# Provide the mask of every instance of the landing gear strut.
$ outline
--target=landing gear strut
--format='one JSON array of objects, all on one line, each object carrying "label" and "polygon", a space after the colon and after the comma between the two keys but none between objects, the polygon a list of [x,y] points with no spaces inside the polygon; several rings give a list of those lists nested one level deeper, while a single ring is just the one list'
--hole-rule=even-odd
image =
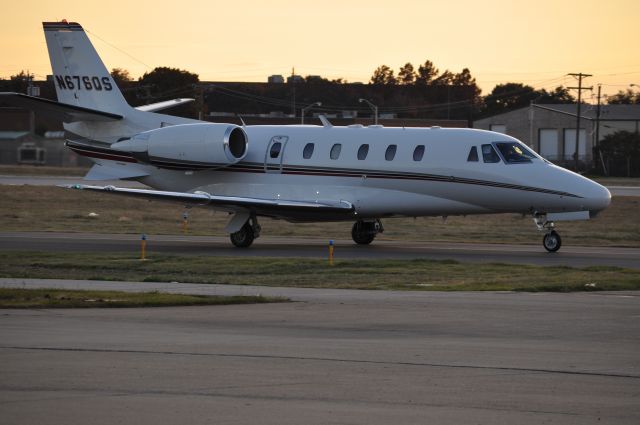
[{"label": "landing gear strut", "polygon": [[261,230],[261,226],[259,225],[256,217],[251,217],[242,227],[239,231],[230,234],[230,239],[233,245],[239,248],[247,248],[253,243],[254,239],[258,238]]},{"label": "landing gear strut", "polygon": [[370,244],[375,238],[378,233],[382,233],[384,229],[380,220],[376,220],[370,221],[366,221],[360,220],[355,223],[352,228],[352,238],[357,244],[364,245]]},{"label": "landing gear strut", "polygon": [[534,215],[534,221],[538,229],[542,231],[547,231],[543,238],[543,245],[545,249],[549,252],[555,252],[559,250],[561,246],[562,242],[560,235],[554,230],[554,223],[551,221],[547,221],[546,215]]}]

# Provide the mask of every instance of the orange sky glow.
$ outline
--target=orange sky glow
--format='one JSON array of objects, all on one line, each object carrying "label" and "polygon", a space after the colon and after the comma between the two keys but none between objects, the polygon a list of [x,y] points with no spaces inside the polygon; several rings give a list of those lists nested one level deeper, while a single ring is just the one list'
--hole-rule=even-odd
[{"label": "orange sky glow", "polygon": [[125,68],[136,78],[157,66],[177,67],[197,73],[202,81],[265,81],[270,74],[289,75],[293,66],[297,74],[346,79],[350,82],[367,82],[376,67],[384,63],[396,70],[408,61],[416,67],[429,58],[441,71],[448,69],[455,73],[468,66],[485,95],[499,82],[521,82],[540,88],[553,89],[557,85],[574,86],[576,81],[566,73],[579,72],[594,74],[584,81],[586,85],[602,84],[603,93],[612,94],[628,88],[631,83],[640,84],[640,0],[529,1],[513,0],[458,1],[454,2],[406,0],[398,2],[368,0],[306,2],[282,0],[260,1],[186,1],[165,3],[156,0],[93,2],[70,0],[28,1],[7,3],[3,8],[3,25],[0,29],[0,77],[5,78],[27,69],[40,79],[51,73],[41,22],[65,19],[82,23],[108,68]]}]

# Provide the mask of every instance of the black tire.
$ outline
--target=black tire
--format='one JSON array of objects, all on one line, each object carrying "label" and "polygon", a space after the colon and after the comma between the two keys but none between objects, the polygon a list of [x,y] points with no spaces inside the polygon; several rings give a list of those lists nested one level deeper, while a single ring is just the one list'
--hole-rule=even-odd
[{"label": "black tire", "polygon": [[556,231],[552,231],[546,234],[543,238],[543,245],[545,249],[549,252],[555,252],[559,250],[562,244],[562,241],[560,236]]},{"label": "black tire", "polygon": [[252,227],[248,222],[237,232],[230,234],[230,239],[233,245],[239,248],[245,248],[250,247],[254,240],[254,232]]},{"label": "black tire", "polygon": [[371,232],[363,222],[355,222],[352,228],[352,238],[354,242],[360,245],[366,245],[370,244],[375,238],[377,232]]}]

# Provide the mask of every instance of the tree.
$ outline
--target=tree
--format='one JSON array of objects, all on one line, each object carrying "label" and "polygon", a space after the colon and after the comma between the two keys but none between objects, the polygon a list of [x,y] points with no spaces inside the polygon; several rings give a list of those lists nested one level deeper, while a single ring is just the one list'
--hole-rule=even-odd
[{"label": "tree", "polygon": [[640,104],[640,92],[634,93],[630,88],[625,91],[620,90],[616,95],[607,96],[607,104]]},{"label": "tree", "polygon": [[454,78],[454,74],[448,70],[446,70],[441,74],[432,80],[432,85],[440,86],[449,85],[453,84],[452,83]]},{"label": "tree", "polygon": [[[187,71],[176,68],[164,67],[156,67],[155,69],[139,78],[139,86],[145,86],[146,92],[143,100],[153,102],[171,99],[178,97],[184,97],[197,98],[197,94],[196,90],[199,79],[198,75]],[[171,110],[171,114],[180,116],[191,117],[197,116],[199,110],[197,102],[193,102],[186,105],[176,107]]]},{"label": "tree", "polygon": [[195,92],[194,87],[199,81],[199,78],[197,74],[176,68],[164,67],[156,67],[155,69],[139,78],[141,84],[151,86],[151,96],[157,99],[168,98],[187,95],[193,97]]},{"label": "tree", "polygon": [[533,87],[519,83],[511,83],[500,84],[496,85],[490,94],[484,97],[484,101],[485,105],[484,112],[490,115],[521,107],[528,106],[538,95]]},{"label": "tree", "polygon": [[452,79],[452,84],[455,85],[476,85],[476,81],[474,77],[472,77],[472,76],[469,69],[468,68],[464,68],[461,72],[454,75]]},{"label": "tree", "polygon": [[490,94],[484,97],[484,104],[483,115],[491,115],[523,107],[529,106],[532,101],[536,103],[569,104],[577,102],[575,97],[571,95],[568,88],[560,86],[549,92],[545,89],[535,90],[532,86],[511,82],[508,83],[496,85]]},{"label": "tree", "polygon": [[371,77],[370,84],[394,85],[397,84],[397,80],[394,75],[394,73],[392,69],[385,65],[382,65],[376,69]]},{"label": "tree", "polygon": [[431,61],[427,60],[424,64],[419,66],[417,74],[415,80],[415,84],[425,86],[431,84],[434,79],[438,75],[439,71],[434,65]]},{"label": "tree", "polygon": [[121,89],[133,80],[130,75],[129,71],[125,69],[119,68],[113,68],[110,73],[117,86]]},{"label": "tree", "polygon": [[537,103],[562,104],[567,104],[576,103],[576,99],[569,91],[569,89],[562,86],[557,86],[554,90],[549,92],[544,89],[537,91],[539,95],[534,101]]},{"label": "tree", "polygon": [[604,137],[599,144],[599,148],[605,161],[609,164],[608,168],[611,174],[616,175],[625,175],[628,177],[640,175],[640,134],[636,132],[618,131]]},{"label": "tree", "polygon": [[399,83],[403,85],[407,85],[414,84],[416,78],[416,74],[413,66],[411,63],[407,63],[401,67],[398,73],[398,79]]},{"label": "tree", "polygon": [[20,93],[26,93],[29,82],[29,80],[33,78],[33,75],[23,70],[18,74],[10,76],[9,84],[7,90]]}]

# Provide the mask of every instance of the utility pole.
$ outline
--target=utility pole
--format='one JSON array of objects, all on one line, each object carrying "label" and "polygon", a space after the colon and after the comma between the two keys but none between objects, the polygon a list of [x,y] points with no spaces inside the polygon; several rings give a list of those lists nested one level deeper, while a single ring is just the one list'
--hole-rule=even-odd
[{"label": "utility pole", "polygon": [[607,168],[606,168],[602,154],[602,153],[599,147],[600,120],[601,114],[601,84],[598,84],[597,101],[596,117],[595,140],[595,145],[603,170],[604,174],[608,176]]},{"label": "utility pole", "polygon": [[293,93],[292,104],[292,117],[295,118],[296,116],[296,92],[295,69],[293,66],[292,69],[291,81]]},{"label": "utility pole", "polygon": [[575,73],[569,73],[568,75],[572,76],[578,79],[578,87],[568,87],[568,89],[574,89],[578,90],[577,111],[577,116],[575,145],[574,162],[575,171],[577,172],[579,163],[578,159],[579,151],[579,135],[580,131],[581,109],[581,94],[582,90],[592,90],[593,87],[582,87],[582,79],[588,77],[592,76],[591,74]]}]

